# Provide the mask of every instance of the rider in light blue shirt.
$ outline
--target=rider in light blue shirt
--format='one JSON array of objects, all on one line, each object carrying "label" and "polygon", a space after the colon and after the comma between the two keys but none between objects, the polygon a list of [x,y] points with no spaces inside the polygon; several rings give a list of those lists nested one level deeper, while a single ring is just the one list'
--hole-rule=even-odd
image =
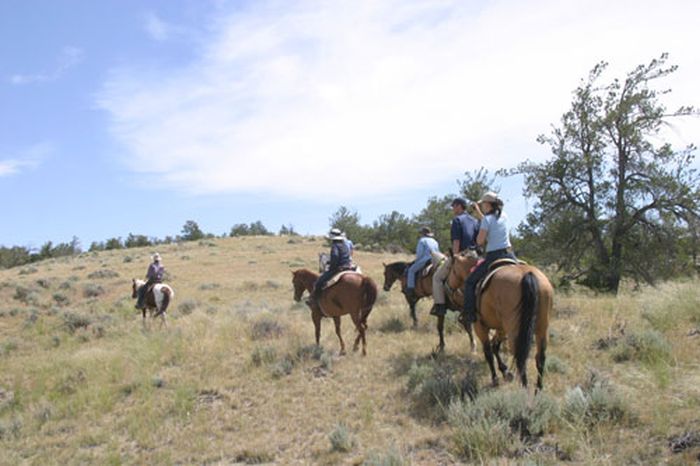
[{"label": "rider in light blue shirt", "polygon": [[517,260],[515,256],[511,251],[511,246],[508,229],[507,216],[502,212],[503,202],[496,193],[488,192],[482,198],[480,202],[474,204],[475,212],[478,217],[482,217],[477,242],[480,247],[486,245],[485,252],[485,260],[467,277],[464,290],[464,307],[461,319],[463,323],[472,323],[476,321],[476,287],[478,283],[487,273],[490,265],[497,259],[508,258]]},{"label": "rider in light blue shirt", "polygon": [[426,264],[432,260],[432,252],[439,252],[439,246],[437,242],[434,238],[431,229],[428,227],[422,227],[420,230],[421,237],[418,241],[416,249],[416,258],[412,265],[408,268],[407,275],[407,286],[405,292],[407,297],[411,298],[411,299],[415,297],[415,290],[416,274],[425,267]]}]

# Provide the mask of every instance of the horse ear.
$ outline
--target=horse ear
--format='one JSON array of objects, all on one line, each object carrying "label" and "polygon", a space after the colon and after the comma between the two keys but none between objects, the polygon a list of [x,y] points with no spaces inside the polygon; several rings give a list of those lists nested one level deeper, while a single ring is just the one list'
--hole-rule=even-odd
[{"label": "horse ear", "polygon": [[451,258],[453,258],[454,254],[452,248],[448,248],[448,256]]}]

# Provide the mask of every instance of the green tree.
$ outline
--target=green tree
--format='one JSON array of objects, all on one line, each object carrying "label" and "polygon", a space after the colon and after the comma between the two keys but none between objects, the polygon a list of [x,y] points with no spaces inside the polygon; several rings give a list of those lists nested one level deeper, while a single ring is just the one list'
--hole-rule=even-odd
[{"label": "green tree", "polygon": [[130,233],[124,243],[125,248],[132,248],[139,247],[150,246],[154,243],[145,235],[138,235]]},{"label": "green tree", "polygon": [[525,196],[536,198],[534,210],[519,230],[528,255],[535,254],[558,266],[570,278],[578,278],[583,284],[616,293],[623,277],[651,283],[672,273],[674,269],[668,263],[681,256],[675,244],[693,219],[697,218],[700,196],[697,172],[691,168],[694,146],[676,152],[668,143],[659,143],[660,131],[672,118],[696,113],[690,106],[668,112],[659,99],[670,90],[655,90],[654,84],[674,72],[676,67],[666,65],[666,54],[646,65],[639,65],[622,80],[615,79],[607,84],[601,82],[607,63],[599,63],[575,91],[571,108],[562,117],[561,124],[548,136],[540,136],[537,141],[550,146],[554,157],[543,163],[524,162],[514,172],[525,176]]},{"label": "green tree", "polygon": [[410,218],[396,211],[392,211],[391,213],[382,215],[373,224],[371,236],[373,242],[389,248],[394,251],[402,250],[414,252],[418,237],[418,227]]},{"label": "green tree", "polygon": [[360,244],[367,245],[371,240],[368,227],[363,227],[360,223],[360,216],[356,211],[352,211],[345,206],[341,206],[329,219],[329,224],[331,228],[337,228],[346,233],[347,237],[351,239],[356,245]]},{"label": "green tree", "polygon": [[188,220],[183,226],[181,233],[182,240],[189,241],[194,241],[199,240],[204,238],[204,234],[196,222],[192,220]]},{"label": "green tree", "polygon": [[430,227],[433,232],[441,250],[445,253],[450,246],[450,228],[453,215],[450,203],[457,196],[451,195],[447,195],[440,197],[436,196],[429,198],[427,204],[415,218],[416,225]]}]

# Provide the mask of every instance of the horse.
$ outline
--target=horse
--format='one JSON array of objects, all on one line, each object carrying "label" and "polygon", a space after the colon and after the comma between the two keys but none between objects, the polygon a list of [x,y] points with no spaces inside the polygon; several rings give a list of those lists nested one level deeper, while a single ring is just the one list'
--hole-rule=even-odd
[{"label": "horse", "polygon": [[[161,327],[166,324],[166,312],[171,300],[175,295],[174,291],[168,284],[155,284],[146,294],[144,301],[145,306],[142,310],[143,322],[144,328],[146,324],[146,314],[148,310],[152,318],[161,317]],[[147,283],[143,280],[137,279],[132,279],[132,298],[136,299],[138,295],[138,290]]]},{"label": "horse", "polygon": [[[415,308],[417,302],[422,298],[428,296],[432,296],[432,278],[438,267],[434,266],[428,275],[424,276],[419,272],[420,276],[416,280],[415,297],[404,296],[409,305],[413,322],[413,326],[417,327],[417,318]],[[407,278],[405,272],[410,265],[410,262],[403,262],[399,261],[388,264],[384,264],[384,284],[383,289],[388,292],[397,280],[400,280],[402,293],[406,288],[406,282]],[[444,335],[444,325],[445,315],[438,316],[437,328],[439,335],[439,344],[437,348],[438,353],[444,351],[445,344]],[[476,347],[471,325],[467,325],[465,329],[470,337],[471,351],[474,352]],[[461,303],[454,304],[451,298],[448,302],[448,307],[453,310],[461,310]]]},{"label": "horse", "polygon": [[[342,275],[336,284],[322,291],[317,306],[310,305],[315,331],[316,344],[319,345],[320,341],[321,318],[326,317],[333,317],[335,325],[336,333],[340,342],[340,354],[345,355],[345,346],[341,335],[340,324],[340,316],[350,314],[358,333],[353,346],[353,351],[358,351],[360,340],[362,344],[362,356],[366,355],[366,343],[365,332],[367,328],[367,319],[377,298],[377,286],[371,278],[358,273],[351,272]],[[319,275],[307,269],[299,269],[292,272],[292,281],[294,288],[294,300],[299,302],[305,290],[311,293]]]},{"label": "horse", "polygon": [[[474,326],[477,336],[482,343],[485,358],[489,366],[493,385],[499,385],[494,365],[494,354],[497,360],[499,368],[505,380],[511,380],[512,376],[501,359],[499,354],[501,343],[506,341],[513,355],[522,386],[527,387],[526,365],[532,345],[533,333],[536,345],[536,367],[538,373],[536,391],[543,390],[543,377],[548,339],[548,325],[553,306],[553,287],[545,275],[536,267],[523,263],[500,266],[493,271],[487,285],[480,293],[477,320]],[[477,261],[476,253],[453,255],[453,271],[458,280],[464,281]],[[490,338],[489,330],[495,330],[495,335]]]}]

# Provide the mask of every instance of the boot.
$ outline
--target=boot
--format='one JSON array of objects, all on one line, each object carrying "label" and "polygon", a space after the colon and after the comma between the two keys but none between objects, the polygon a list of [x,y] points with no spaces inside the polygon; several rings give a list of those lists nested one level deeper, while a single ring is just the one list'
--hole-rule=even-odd
[{"label": "boot", "polygon": [[410,300],[415,300],[416,297],[415,290],[414,288],[406,288],[405,293],[406,297]]},{"label": "boot", "polygon": [[430,315],[437,316],[444,316],[446,313],[446,305],[444,304],[434,304],[430,312]]},{"label": "boot", "polygon": [[466,310],[463,310],[459,317],[460,322],[464,325],[466,326],[474,323],[477,319],[476,313],[475,311],[470,309],[470,310],[464,309]]}]

